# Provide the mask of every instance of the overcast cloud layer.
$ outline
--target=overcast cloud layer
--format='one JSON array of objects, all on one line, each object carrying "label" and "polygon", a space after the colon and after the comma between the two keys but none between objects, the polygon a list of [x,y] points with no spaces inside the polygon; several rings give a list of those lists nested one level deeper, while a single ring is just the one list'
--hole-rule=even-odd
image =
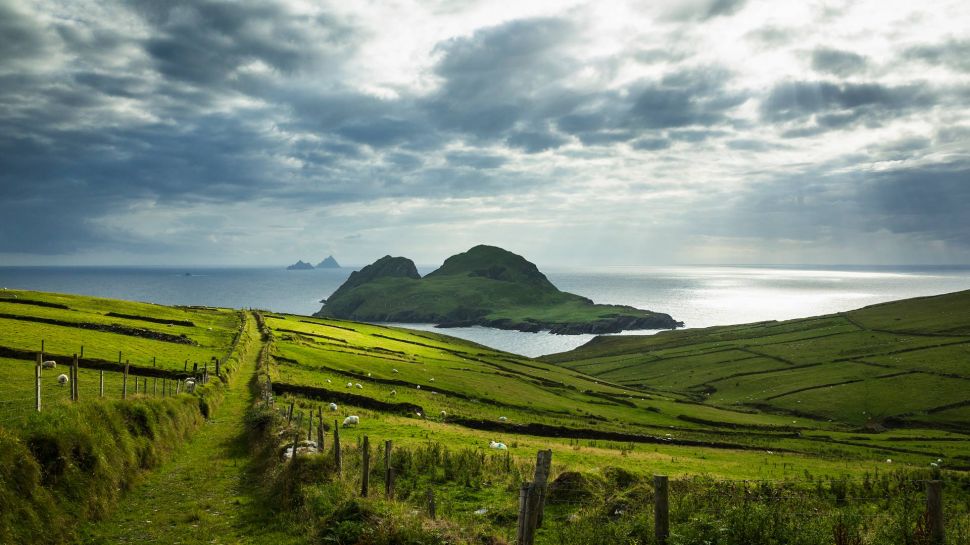
[{"label": "overcast cloud layer", "polygon": [[548,264],[764,263],[970,263],[970,5],[962,1],[779,2],[748,0],[685,0],[681,2],[538,2],[494,3],[441,0],[424,2],[100,1],[0,1],[0,264],[144,263],[277,264],[335,254],[343,262],[364,263],[390,252],[430,264],[479,242],[502,245]]}]

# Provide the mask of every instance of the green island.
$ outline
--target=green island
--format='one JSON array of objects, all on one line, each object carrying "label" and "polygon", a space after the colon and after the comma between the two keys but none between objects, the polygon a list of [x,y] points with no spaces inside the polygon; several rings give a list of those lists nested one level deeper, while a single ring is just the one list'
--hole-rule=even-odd
[{"label": "green island", "polygon": [[527,332],[549,331],[556,334],[615,333],[627,330],[672,329],[684,325],[667,314],[637,309],[630,306],[595,304],[586,297],[559,291],[535,265],[518,255],[498,247],[478,245],[465,252],[449,257],[441,267],[422,278],[413,262],[408,258],[386,256],[354,273],[330,297],[316,316],[372,322],[433,323],[443,328],[475,325]]},{"label": "green island", "polygon": [[[669,545],[797,544],[801,545],[931,543],[924,488],[930,480],[943,480],[946,545],[965,545],[970,534],[970,291],[899,301],[838,314],[793,320],[663,332],[649,336],[602,336],[571,352],[530,359],[436,333],[331,318],[201,307],[173,307],[52,293],[4,290],[0,303],[0,543],[181,543],[514,544],[521,483],[532,479],[538,450],[553,451],[542,523],[535,544],[590,543],[655,544],[654,474],[670,477]],[[57,368],[42,370],[43,411],[34,410],[36,354],[44,340],[44,359],[57,360]],[[58,380],[82,345],[75,398]],[[385,494],[386,466],[394,469],[393,495]],[[205,369],[210,379],[187,393],[187,379],[200,380]],[[429,489],[434,495],[435,517],[429,512]],[[348,416],[357,416],[356,426],[341,425]],[[371,461],[364,481],[363,452]]]}]

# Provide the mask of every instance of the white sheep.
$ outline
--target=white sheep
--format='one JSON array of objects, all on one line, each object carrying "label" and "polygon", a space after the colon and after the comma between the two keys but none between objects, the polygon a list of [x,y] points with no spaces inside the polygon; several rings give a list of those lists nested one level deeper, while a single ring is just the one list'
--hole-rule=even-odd
[{"label": "white sheep", "polygon": [[418,389],[421,389],[421,385],[416,385],[417,390]]},{"label": "white sheep", "polygon": [[391,372],[395,373],[399,373],[399,371],[395,368],[391,370],[393,371]]},{"label": "white sheep", "polygon": [[390,395],[392,396],[396,396],[396,390],[391,390]]},{"label": "white sheep", "polygon": [[337,404],[332,402],[330,403],[329,404],[329,409],[332,411],[336,411],[338,408]]},{"label": "white sheep", "polygon": [[333,383],[332,382],[332,380],[330,379],[326,379],[326,382],[329,384]]},{"label": "white sheep", "polygon": [[372,375],[369,371],[367,374],[367,377],[371,377]]},{"label": "white sheep", "polygon": [[490,448],[500,450],[508,450],[508,448],[505,444],[500,442],[490,441],[490,445],[489,443]]},{"label": "white sheep", "polygon": [[351,415],[346,417],[343,421],[343,427],[350,427],[357,426],[360,420],[358,415]]},{"label": "white sheep", "polygon": [[189,394],[194,393],[196,386],[196,381],[190,378],[185,380],[185,386],[186,392],[191,393]]},{"label": "white sheep", "polygon": [[887,463],[892,463],[892,459],[888,459],[887,457],[886,462]]},{"label": "white sheep", "polygon": [[443,419],[447,417],[447,415],[446,411],[442,410],[441,412],[440,410],[440,417]]},{"label": "white sheep", "polygon": [[432,376],[429,380],[431,381],[429,382],[434,382],[435,380],[434,376],[433,378]]},{"label": "white sheep", "polygon": [[504,422],[508,421],[508,417],[504,416],[500,416],[499,419],[500,421]]},{"label": "white sheep", "polygon": [[56,368],[56,361],[52,360],[42,361],[42,368],[45,369],[51,369]]},{"label": "white sheep", "polygon": [[69,377],[65,374],[60,374],[57,378],[57,380],[60,386],[63,386],[69,382]]},{"label": "white sheep", "polygon": [[423,418],[424,415],[419,411],[416,411],[416,415],[420,418]]},{"label": "white sheep", "polygon": [[349,382],[346,385],[347,388],[349,388],[353,387],[353,383]]},{"label": "white sheep", "polygon": [[363,387],[360,383],[356,383],[355,386],[358,389],[362,389]]}]

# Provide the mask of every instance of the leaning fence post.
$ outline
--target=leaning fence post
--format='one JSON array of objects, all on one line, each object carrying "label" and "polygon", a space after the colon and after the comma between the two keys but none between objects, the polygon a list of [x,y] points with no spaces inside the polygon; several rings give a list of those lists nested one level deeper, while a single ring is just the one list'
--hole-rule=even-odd
[{"label": "leaning fence post", "polygon": [[370,460],[369,443],[369,438],[365,435],[363,438],[362,453],[362,467],[361,490],[361,497],[367,497],[369,485],[369,464]]},{"label": "leaning fence post", "polygon": [[127,360],[126,360],[123,377],[123,384],[122,399],[127,399],[127,386],[129,370],[129,365]]},{"label": "leaning fence post", "polygon": [[292,421],[292,417],[294,408],[294,402],[291,401],[288,412],[287,418],[287,422],[288,426]]},{"label": "leaning fence post", "polygon": [[341,476],[342,470],[342,465],[341,450],[339,434],[339,428],[337,420],[334,420],[334,458],[337,474]]},{"label": "leaning fence post", "polygon": [[927,482],[927,497],[926,501],[927,515],[927,519],[932,545],[943,545],[945,542],[945,523],[943,511],[942,486],[942,481],[938,480],[932,480]]},{"label": "leaning fence post", "polygon": [[385,467],[385,497],[389,499],[393,496],[393,479],[391,463],[392,440],[385,440],[385,447],[384,459]]},{"label": "leaning fence post", "polygon": [[668,477],[664,475],[654,475],[655,502],[655,537],[658,545],[666,545],[669,537],[669,518],[668,485]]},{"label": "leaning fence post", "polygon": [[41,398],[41,376],[42,360],[43,356],[42,353],[37,353],[37,360],[35,368],[35,408],[37,412],[41,412],[42,403]]},{"label": "leaning fence post", "polygon": [[542,451],[538,451],[534,482],[538,489],[538,499],[537,510],[535,516],[536,524],[536,528],[541,527],[543,519],[544,504],[548,479],[551,469],[552,449]]}]

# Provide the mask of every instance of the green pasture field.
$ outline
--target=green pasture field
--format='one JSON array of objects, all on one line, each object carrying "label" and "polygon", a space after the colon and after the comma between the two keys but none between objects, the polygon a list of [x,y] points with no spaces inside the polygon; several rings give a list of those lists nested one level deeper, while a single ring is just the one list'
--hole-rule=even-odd
[{"label": "green pasture field", "polygon": [[808,417],[850,427],[865,426],[875,429],[901,421],[916,426],[942,427],[970,431],[970,421],[958,405],[970,402],[970,291],[876,305],[847,313],[804,319],[667,332],[651,336],[602,336],[573,351],[539,359],[601,378],[646,389],[661,389],[671,395],[688,394],[710,406],[750,407],[765,412],[797,415],[804,421]]},{"label": "green pasture field", "polygon": [[[51,319],[63,322],[110,325],[114,324],[169,335],[183,335],[195,344],[183,344],[125,334],[0,317],[0,346],[19,350],[40,351],[43,340],[45,353],[66,356],[80,352],[83,345],[85,357],[117,362],[120,351],[122,361],[129,360],[132,365],[151,367],[154,359],[157,367],[169,369],[182,369],[187,359],[190,367],[195,361],[202,365],[213,357],[221,357],[225,355],[240,324],[238,315],[234,311],[223,309],[168,307],[145,303],[128,302],[99,298],[13,290],[0,291],[0,313],[17,317]],[[168,324],[133,318],[110,317],[105,315],[111,312],[154,320],[192,322],[193,326]],[[55,308],[9,302],[12,300],[24,300],[63,305],[69,309]]]}]

